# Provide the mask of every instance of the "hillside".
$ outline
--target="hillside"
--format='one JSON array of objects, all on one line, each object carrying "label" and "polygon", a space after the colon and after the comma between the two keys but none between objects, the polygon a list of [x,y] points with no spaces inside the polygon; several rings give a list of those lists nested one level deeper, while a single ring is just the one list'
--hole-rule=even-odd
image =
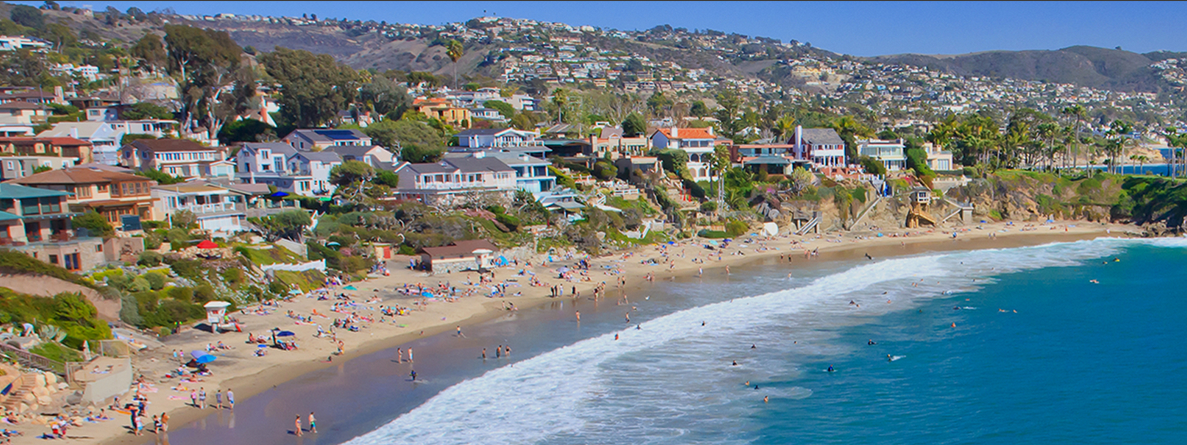
[{"label": "hillside", "polygon": [[1141,54],[1123,50],[1081,46],[1073,46],[1057,50],[991,51],[951,56],[936,56],[913,54],[905,54],[874,57],[869,60],[884,63],[895,63],[926,67],[964,76],[1006,77],[1026,80],[1065,83],[1088,87],[1123,91],[1162,92],[1168,87],[1149,65],[1160,60],[1182,57],[1183,53],[1161,52]]}]

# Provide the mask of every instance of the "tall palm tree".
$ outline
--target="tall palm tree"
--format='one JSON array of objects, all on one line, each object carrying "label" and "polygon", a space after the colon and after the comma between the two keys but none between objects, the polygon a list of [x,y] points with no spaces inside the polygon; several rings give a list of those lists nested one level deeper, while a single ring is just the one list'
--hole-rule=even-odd
[{"label": "tall palm tree", "polygon": [[569,103],[568,98],[565,90],[559,88],[555,90],[554,89],[552,101],[557,107],[557,115],[558,119],[557,123],[560,124],[563,122],[563,113],[564,107]]},{"label": "tall palm tree", "polygon": [[1087,111],[1081,104],[1076,104],[1062,109],[1061,113],[1068,117],[1070,121],[1074,121],[1074,126],[1075,136],[1074,134],[1075,147],[1069,146],[1069,150],[1072,150],[1073,169],[1078,166],[1078,155],[1080,140],[1081,125],[1086,117]]},{"label": "tall palm tree", "polygon": [[1110,158],[1109,169],[1111,173],[1118,173],[1117,165],[1119,160],[1124,156],[1126,148],[1133,142],[1126,136],[1133,132],[1133,128],[1131,124],[1122,120],[1115,120],[1110,124],[1110,128],[1105,133],[1109,141],[1107,148]]},{"label": "tall palm tree", "polygon": [[458,88],[457,83],[458,83],[457,72],[457,63],[464,53],[463,45],[458,40],[450,40],[447,45],[447,54],[453,62],[453,69],[455,90]]}]

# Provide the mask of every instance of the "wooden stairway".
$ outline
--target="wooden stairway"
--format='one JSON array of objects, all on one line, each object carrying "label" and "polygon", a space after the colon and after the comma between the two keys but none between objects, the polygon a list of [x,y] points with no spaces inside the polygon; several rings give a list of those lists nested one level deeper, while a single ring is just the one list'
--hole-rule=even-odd
[{"label": "wooden stairway", "polygon": [[26,373],[21,376],[21,378],[13,382],[13,388],[0,405],[4,411],[8,411],[17,412],[20,405],[23,401],[24,395],[31,392],[35,385],[35,374]]}]

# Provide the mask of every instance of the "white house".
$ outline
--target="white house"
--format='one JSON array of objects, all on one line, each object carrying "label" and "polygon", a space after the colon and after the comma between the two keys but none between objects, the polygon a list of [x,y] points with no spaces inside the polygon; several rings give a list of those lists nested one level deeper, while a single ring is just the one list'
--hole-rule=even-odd
[{"label": "white house", "polygon": [[484,157],[497,159],[513,169],[515,172],[516,188],[530,192],[536,195],[552,189],[556,184],[556,177],[549,172],[550,161],[533,156],[523,152],[464,151],[452,151],[445,154],[445,159]]},{"label": "white house", "polygon": [[332,152],[338,154],[343,162],[350,160],[360,161],[368,164],[375,168],[390,169],[395,161],[396,156],[389,150],[383,147],[375,145],[340,145],[325,148],[323,151]]},{"label": "white house", "polygon": [[458,138],[458,146],[473,149],[500,149],[534,147],[543,147],[543,143],[540,139],[540,133],[518,130],[511,128],[504,129],[473,129],[465,130],[456,134]]},{"label": "white house", "polygon": [[71,137],[89,142],[94,146],[93,154],[95,162],[111,165],[118,165],[120,161],[119,150],[123,133],[118,133],[108,122],[90,121],[81,122],[63,122],[55,124],[51,129],[39,133],[37,137]]},{"label": "white house", "polygon": [[857,141],[859,155],[870,157],[879,161],[883,164],[888,171],[898,171],[906,168],[905,144],[903,139],[890,140],[869,139]]},{"label": "white house", "polygon": [[796,158],[810,160],[815,168],[828,167],[846,167],[844,140],[832,128],[811,128],[807,129],[797,126],[793,135],[789,142],[795,146],[794,151]]},{"label": "white house", "polygon": [[472,193],[498,193],[510,196],[516,189],[516,175],[514,169],[501,161],[492,157],[486,157],[485,152],[479,151],[468,157],[443,158],[440,162],[419,164],[405,163],[398,166],[395,171],[399,178],[399,186],[395,193],[398,198],[412,198],[428,204],[453,201],[463,198],[461,195]]},{"label": "white house", "polygon": [[659,149],[679,149],[685,151],[688,155],[687,167],[695,181],[708,180],[715,180],[716,177],[711,170],[711,164],[710,160],[714,153],[716,137],[712,128],[685,128],[671,127],[658,129],[651,137],[652,146]]},{"label": "white house", "polygon": [[170,175],[185,178],[234,177],[234,164],[224,159],[222,151],[186,139],[159,139],[157,140],[136,140],[122,147],[120,151],[121,162],[124,166],[141,171],[155,169]]},{"label": "white house", "polygon": [[339,154],[330,151],[316,152],[299,151],[288,158],[288,173],[293,185],[285,191],[305,196],[326,196],[332,194],[337,187],[330,183],[330,171],[336,166],[341,165],[343,161]]},{"label": "white house", "polygon": [[225,233],[232,233],[245,230],[246,208],[242,202],[235,202],[241,196],[226,188],[202,181],[189,181],[177,184],[153,186],[151,193],[157,215],[166,215],[167,220],[172,221],[172,217],[176,212],[184,210],[194,213],[199,229]]}]

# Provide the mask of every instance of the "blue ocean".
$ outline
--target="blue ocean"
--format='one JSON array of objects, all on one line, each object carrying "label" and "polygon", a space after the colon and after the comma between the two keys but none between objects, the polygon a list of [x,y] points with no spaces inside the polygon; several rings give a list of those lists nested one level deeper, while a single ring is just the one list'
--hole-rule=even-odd
[{"label": "blue ocean", "polygon": [[1180,282],[1187,274],[1187,242],[1177,240],[1140,241],[1101,239],[1021,248],[925,254],[815,270],[812,277],[787,278],[785,267],[761,267],[726,282],[708,284],[656,283],[656,293],[665,285],[679,287],[686,300],[703,304],[648,318],[641,307],[637,325],[603,320],[586,329],[603,332],[535,354],[450,385],[349,444],[435,443],[658,444],[816,444],[1187,443],[1187,294]]}]

